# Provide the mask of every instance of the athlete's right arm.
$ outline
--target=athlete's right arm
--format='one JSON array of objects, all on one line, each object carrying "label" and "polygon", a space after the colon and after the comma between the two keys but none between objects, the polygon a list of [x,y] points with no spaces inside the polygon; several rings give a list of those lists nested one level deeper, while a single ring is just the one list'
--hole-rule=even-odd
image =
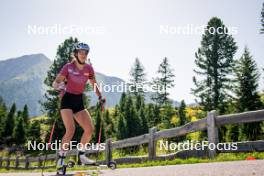
[{"label": "athlete's right arm", "polygon": [[63,82],[66,78],[64,75],[59,74],[58,76],[57,74],[57,76],[54,81],[54,82],[59,83]]},{"label": "athlete's right arm", "polygon": [[64,81],[66,78],[65,76],[59,74],[53,82],[52,87],[57,90],[60,90],[63,85],[64,87],[64,84],[65,86]]},{"label": "athlete's right arm", "polygon": [[57,90],[62,89],[60,88],[64,86],[64,82],[68,74],[68,64],[65,64],[61,70],[58,75],[55,79],[52,85],[53,88]]}]

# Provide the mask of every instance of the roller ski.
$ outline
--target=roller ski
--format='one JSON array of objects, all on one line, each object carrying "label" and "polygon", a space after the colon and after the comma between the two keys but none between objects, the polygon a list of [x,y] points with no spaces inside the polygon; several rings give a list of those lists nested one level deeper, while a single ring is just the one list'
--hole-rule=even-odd
[{"label": "roller ski", "polygon": [[64,161],[65,159],[65,155],[59,155],[56,167],[57,172],[56,173],[57,176],[65,176],[66,174],[66,170],[67,166]]},{"label": "roller ski", "polygon": [[86,157],[84,152],[80,151],[78,154],[77,162],[71,160],[66,163],[65,164],[64,158],[65,160],[65,156],[61,156],[60,154],[57,163],[57,171],[56,176],[62,176],[75,175],[73,174],[67,174],[67,168],[73,168],[75,165],[80,166],[93,166],[97,168],[97,171],[100,171],[100,169],[105,168],[109,168],[113,170],[116,169],[116,162],[112,161],[106,164],[107,165],[101,164],[100,164],[97,162]]},{"label": "roller ski", "polygon": [[75,162],[71,160],[67,163],[66,167],[72,168],[73,167],[77,164],[78,166],[96,166],[100,168],[109,168],[113,170],[116,169],[116,162],[112,161],[111,161],[108,163],[104,165],[105,164],[101,164],[95,161],[90,159],[85,156],[85,152],[82,151],[78,152],[78,154],[77,163],[75,163]]}]

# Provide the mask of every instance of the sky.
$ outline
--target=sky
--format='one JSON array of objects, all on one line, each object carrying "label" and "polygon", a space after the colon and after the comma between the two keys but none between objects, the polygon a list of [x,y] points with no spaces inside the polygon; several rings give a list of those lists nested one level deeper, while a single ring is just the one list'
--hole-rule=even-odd
[{"label": "sky", "polygon": [[[55,58],[57,48],[63,41],[71,36],[76,37],[81,41],[89,44],[91,48],[89,55],[94,68],[98,72],[111,76],[116,76],[127,81],[129,78],[129,71],[133,64],[136,57],[139,58],[145,69],[149,80],[157,75],[156,73],[159,65],[164,57],[167,57],[171,66],[174,70],[175,78],[175,87],[170,90],[170,97],[179,101],[183,99],[188,103],[194,102],[194,96],[190,94],[190,89],[194,86],[192,81],[195,57],[195,53],[200,46],[202,32],[192,33],[187,30],[192,29],[206,25],[212,17],[218,17],[222,19],[224,25],[234,30],[233,36],[238,46],[238,50],[234,58],[238,59],[241,55],[246,44],[252,55],[256,61],[260,69],[264,67],[264,35],[259,35],[260,23],[260,14],[263,0],[224,0],[220,1],[216,0],[204,0],[200,1],[194,0],[110,0],[77,0],[73,1],[67,0],[54,0],[38,1],[34,0],[12,1],[2,0],[0,3],[0,19],[1,23],[0,34],[0,60],[16,57],[29,54],[42,53],[52,60]],[[264,74],[262,74],[259,90],[264,90],[263,79]],[[181,27],[180,33],[174,32]]]}]

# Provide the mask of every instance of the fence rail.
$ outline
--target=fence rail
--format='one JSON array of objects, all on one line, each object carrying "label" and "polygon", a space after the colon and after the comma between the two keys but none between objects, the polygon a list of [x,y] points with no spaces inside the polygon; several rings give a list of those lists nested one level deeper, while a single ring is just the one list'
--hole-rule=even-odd
[{"label": "fence rail", "polygon": [[[183,151],[172,154],[156,156],[156,146],[157,140],[164,138],[170,138],[187,135],[188,134],[194,132],[207,130],[208,142],[216,144],[219,142],[218,133],[218,128],[224,125],[233,124],[237,124],[264,121],[264,110],[260,110],[256,111],[251,111],[242,113],[223,115],[217,115],[216,111],[212,111],[207,113],[207,117],[193,122],[188,123],[182,126],[170,129],[163,130],[161,131],[157,131],[156,127],[149,129],[149,133],[142,135],[122,140],[112,142],[111,138],[106,140],[106,145],[105,150],[100,150],[99,152],[105,152],[105,160],[99,162],[104,163],[108,162],[112,160],[112,153],[113,149],[117,149],[140,145],[143,144],[148,144],[148,156],[141,156],[121,158],[115,159],[118,163],[135,163],[144,161],[157,159],[160,160],[167,159],[171,159],[177,157],[185,158],[190,157],[208,156],[210,158],[214,158],[218,152],[222,153],[231,152],[235,152],[264,151],[264,140],[243,142],[238,142],[237,145],[238,149],[236,151],[232,150],[221,150],[217,151],[216,149],[212,150],[207,149],[206,151]],[[46,156],[32,157],[27,156],[24,158],[18,158],[20,157],[12,158],[4,158],[0,157],[0,168],[27,169],[32,169],[41,168],[44,160]],[[47,154],[47,160],[55,160],[58,154]],[[72,156],[77,154],[77,150],[70,150],[67,155]],[[89,150],[85,153],[90,154],[97,152],[97,150]],[[37,163],[37,166],[29,166],[32,162]],[[55,167],[54,165],[45,166],[45,168]],[[11,161],[15,163],[14,166],[10,166]]]}]

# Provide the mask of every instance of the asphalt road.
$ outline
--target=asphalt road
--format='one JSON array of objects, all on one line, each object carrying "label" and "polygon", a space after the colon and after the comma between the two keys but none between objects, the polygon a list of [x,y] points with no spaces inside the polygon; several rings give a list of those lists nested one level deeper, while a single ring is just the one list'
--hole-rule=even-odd
[{"label": "asphalt road", "polygon": [[[211,163],[189,164],[178,165],[162,166],[146,167],[136,168],[125,168],[113,170],[102,170],[98,175],[105,176],[264,176],[264,160],[255,160],[251,161],[239,161],[223,162]],[[40,176],[40,173],[1,173],[0,176]],[[45,173],[44,176],[52,176],[52,173]],[[93,171],[89,171],[90,174]]]}]

